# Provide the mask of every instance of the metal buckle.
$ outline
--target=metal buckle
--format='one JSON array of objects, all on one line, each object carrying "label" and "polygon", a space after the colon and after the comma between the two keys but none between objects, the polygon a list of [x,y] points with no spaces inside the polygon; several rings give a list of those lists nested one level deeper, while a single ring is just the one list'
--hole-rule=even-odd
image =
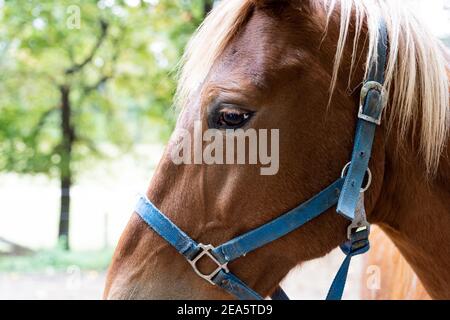
[{"label": "metal buckle", "polygon": [[[362,119],[375,124],[380,125],[381,123],[382,114],[386,104],[386,91],[382,84],[376,81],[367,81],[363,86],[361,90],[360,98],[360,102],[358,114],[358,118]],[[370,90],[376,90],[380,92],[381,96],[381,110],[378,117],[376,118],[364,114],[363,110],[365,101],[368,94]]]},{"label": "metal buckle", "polygon": [[352,221],[352,223],[348,226],[347,231],[347,237],[350,241],[352,239],[352,235],[357,233],[366,231],[370,232],[370,224],[365,220],[362,220],[358,221]]},{"label": "metal buckle", "polygon": [[[352,236],[366,231],[368,235],[370,232],[370,225],[366,219],[366,215],[364,203],[364,193],[360,193],[357,205],[355,210],[355,214],[354,218],[350,224],[347,229],[347,238],[353,241],[357,238]],[[363,239],[358,239],[361,240]]]},{"label": "metal buckle", "polygon": [[[215,285],[215,284],[212,280],[218,273],[221,269],[228,273],[229,271],[227,267],[228,262],[224,263],[226,264],[221,264],[211,253],[211,249],[212,251],[215,247],[210,244],[206,245],[205,245],[201,243],[197,245],[201,248],[202,251],[191,260],[188,260],[192,267],[196,273],[198,275],[212,284]],[[203,274],[197,267],[197,261],[203,257],[205,255],[209,257],[218,267],[213,271],[209,274]]]}]

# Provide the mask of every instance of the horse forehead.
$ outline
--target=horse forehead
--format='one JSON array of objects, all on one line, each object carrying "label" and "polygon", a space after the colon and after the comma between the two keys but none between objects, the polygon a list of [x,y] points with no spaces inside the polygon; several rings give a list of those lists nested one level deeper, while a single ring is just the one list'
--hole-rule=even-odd
[{"label": "horse forehead", "polygon": [[277,75],[280,70],[303,66],[307,66],[310,56],[308,47],[298,44],[306,41],[300,39],[303,33],[294,32],[291,25],[261,11],[257,10],[238,34],[233,39],[225,49],[219,60],[216,71],[212,76],[212,80],[220,80],[239,79],[244,80],[259,88],[264,88],[267,83],[268,78],[272,78]]}]

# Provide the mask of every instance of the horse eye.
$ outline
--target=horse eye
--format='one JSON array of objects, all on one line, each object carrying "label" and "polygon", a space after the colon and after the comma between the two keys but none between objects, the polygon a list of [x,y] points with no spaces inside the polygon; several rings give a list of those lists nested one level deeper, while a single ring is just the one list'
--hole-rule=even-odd
[{"label": "horse eye", "polygon": [[212,119],[209,119],[210,126],[219,129],[236,129],[241,127],[246,124],[251,117],[253,113],[243,109],[235,107],[224,107],[219,109],[211,115]]}]

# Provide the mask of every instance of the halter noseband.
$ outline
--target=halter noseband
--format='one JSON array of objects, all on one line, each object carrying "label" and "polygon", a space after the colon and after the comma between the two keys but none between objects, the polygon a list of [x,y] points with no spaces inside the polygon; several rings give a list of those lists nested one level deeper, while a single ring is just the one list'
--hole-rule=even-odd
[{"label": "halter noseband", "polygon": [[[336,211],[351,221],[347,234],[348,240],[340,246],[346,256],[334,279],[327,296],[328,300],[339,300],[342,296],[346,281],[351,258],[369,250],[369,228],[364,209],[364,192],[370,185],[371,175],[368,165],[371,153],[376,128],[381,122],[381,118],[385,103],[385,92],[383,86],[387,52],[387,30],[383,20],[380,25],[380,36],[378,44],[378,56],[376,61],[372,61],[368,75],[361,91],[361,96],[353,150],[350,162],[346,165],[340,178],[310,199],[294,209],[259,227],[216,247],[199,243],[193,240],[180,229],[166,216],[155,207],[151,201],[144,196],[139,199],[135,210],[148,225],[185,257],[199,276],[212,284],[222,288],[239,299],[264,299],[229,271],[226,264],[297,229],[337,204]],[[217,268],[209,274],[204,274],[197,268],[197,263],[204,255],[216,264]],[[272,295],[272,299],[287,300],[287,296],[279,286]],[[366,172],[370,175],[365,187],[361,189]]]}]

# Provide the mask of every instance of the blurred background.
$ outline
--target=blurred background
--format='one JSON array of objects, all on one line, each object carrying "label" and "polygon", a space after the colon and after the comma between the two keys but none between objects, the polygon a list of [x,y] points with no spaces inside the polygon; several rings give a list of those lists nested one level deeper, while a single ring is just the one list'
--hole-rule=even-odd
[{"label": "blurred background", "polygon": [[[175,122],[176,112],[171,106],[176,86],[176,67],[188,39],[214,5],[214,0],[106,0],[14,1],[0,0],[0,299],[101,299],[106,270],[116,243],[131,214],[137,195],[145,190]],[[343,256],[337,250],[324,258],[311,262],[292,272],[285,281],[287,292],[297,299],[322,299]],[[450,46],[450,0],[405,0],[432,31]],[[358,298],[362,263],[357,259],[350,272],[350,285],[346,290],[345,298]]]}]

